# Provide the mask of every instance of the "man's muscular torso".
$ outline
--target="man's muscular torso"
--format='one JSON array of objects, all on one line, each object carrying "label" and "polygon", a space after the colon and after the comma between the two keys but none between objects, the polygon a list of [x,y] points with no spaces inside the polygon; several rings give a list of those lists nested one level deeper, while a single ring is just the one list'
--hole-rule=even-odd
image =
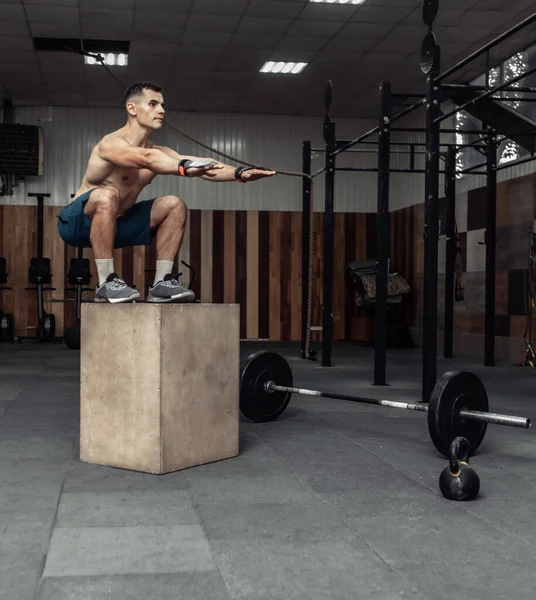
[{"label": "man's muscular torso", "polygon": [[[92,189],[111,187],[115,188],[119,194],[118,216],[123,215],[136,201],[142,190],[157,176],[150,169],[118,167],[100,157],[99,152],[99,144],[108,139],[117,136],[124,138],[119,130],[106,136],[93,148],[88,162],[88,166],[80,187],[74,196],[76,197]],[[144,147],[149,148],[155,147],[149,139]]]}]

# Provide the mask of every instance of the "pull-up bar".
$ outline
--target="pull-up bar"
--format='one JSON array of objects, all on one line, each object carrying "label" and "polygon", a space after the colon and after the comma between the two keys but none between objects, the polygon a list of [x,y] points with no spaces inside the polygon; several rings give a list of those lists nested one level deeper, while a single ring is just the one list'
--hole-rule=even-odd
[{"label": "pull-up bar", "polygon": [[[363,141],[369,137],[379,132],[380,127],[376,125],[376,127],[365,133],[360,136],[346,145],[337,149],[332,156],[334,157],[343,152]],[[426,100],[425,98],[421,98],[420,100],[414,103],[410,106],[393,116],[389,123],[392,123],[397,120],[410,113],[417,108],[424,104]]]},{"label": "pull-up bar", "polygon": [[[426,153],[425,151],[417,150],[392,150],[391,153],[403,155],[425,155]],[[374,154],[378,152],[377,148],[361,148],[357,149],[353,148],[346,151],[348,153],[359,153]],[[316,148],[312,148],[312,152],[319,152],[317,153],[325,152],[325,149]],[[412,145],[408,143],[407,145]]]},{"label": "pull-up bar", "polygon": [[[372,167],[337,167],[333,170],[337,171],[356,172],[378,172],[378,168]],[[403,173],[422,174],[426,174],[427,171],[424,169],[411,169],[393,168],[389,168],[390,173]],[[452,172],[445,170],[438,170],[438,173],[443,174],[452,174]],[[481,175],[486,175],[488,172],[476,172],[470,174]],[[459,172],[454,172],[455,175]]]},{"label": "pull-up bar", "polygon": [[[484,54],[489,50],[499,44],[527,26],[528,25],[536,21],[536,12],[518,24],[485,45],[437,77],[434,81],[438,83],[459,70],[471,62],[476,58]],[[510,81],[508,85],[509,85],[513,82]]]},{"label": "pull-up bar", "polygon": [[[442,84],[442,88],[446,90],[461,90],[465,91],[469,90],[474,91],[486,91],[490,88],[483,85],[476,85],[454,84]],[[513,92],[530,93],[536,93],[536,87],[513,87],[510,90],[508,86],[505,91]]]}]

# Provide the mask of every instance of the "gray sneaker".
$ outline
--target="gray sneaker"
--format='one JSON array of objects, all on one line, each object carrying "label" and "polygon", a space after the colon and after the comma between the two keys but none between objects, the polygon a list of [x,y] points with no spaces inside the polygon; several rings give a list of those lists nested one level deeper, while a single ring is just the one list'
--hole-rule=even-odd
[{"label": "gray sneaker", "polygon": [[185,303],[194,301],[195,297],[194,293],[190,290],[179,285],[178,281],[169,274],[164,277],[164,280],[157,282],[154,286],[150,286],[148,295],[146,299],[147,302],[180,302]]},{"label": "gray sneaker", "polygon": [[100,302],[119,303],[130,302],[140,297],[140,293],[133,288],[128,286],[123,280],[118,277],[116,273],[112,273],[102,285],[97,287],[94,302]]}]

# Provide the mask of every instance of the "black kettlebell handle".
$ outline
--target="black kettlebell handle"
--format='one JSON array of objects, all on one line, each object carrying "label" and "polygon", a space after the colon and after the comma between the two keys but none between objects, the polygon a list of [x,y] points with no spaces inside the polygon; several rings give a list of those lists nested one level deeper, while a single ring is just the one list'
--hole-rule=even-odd
[{"label": "black kettlebell handle", "polygon": [[468,453],[469,445],[467,439],[463,437],[457,437],[452,442],[450,448],[450,472],[452,476],[459,476],[460,472],[460,463],[467,465],[468,463]]}]

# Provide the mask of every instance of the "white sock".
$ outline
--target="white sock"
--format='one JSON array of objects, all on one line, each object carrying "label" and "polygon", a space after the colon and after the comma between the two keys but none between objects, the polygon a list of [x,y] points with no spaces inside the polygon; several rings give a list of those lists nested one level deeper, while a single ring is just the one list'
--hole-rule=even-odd
[{"label": "white sock", "polygon": [[114,273],[114,269],[113,258],[108,259],[94,259],[97,267],[99,280],[99,287],[103,284],[111,273]]},{"label": "white sock", "polygon": [[166,260],[156,260],[156,271],[153,286],[160,281],[162,281],[167,274],[171,274],[174,265],[174,261]]}]

